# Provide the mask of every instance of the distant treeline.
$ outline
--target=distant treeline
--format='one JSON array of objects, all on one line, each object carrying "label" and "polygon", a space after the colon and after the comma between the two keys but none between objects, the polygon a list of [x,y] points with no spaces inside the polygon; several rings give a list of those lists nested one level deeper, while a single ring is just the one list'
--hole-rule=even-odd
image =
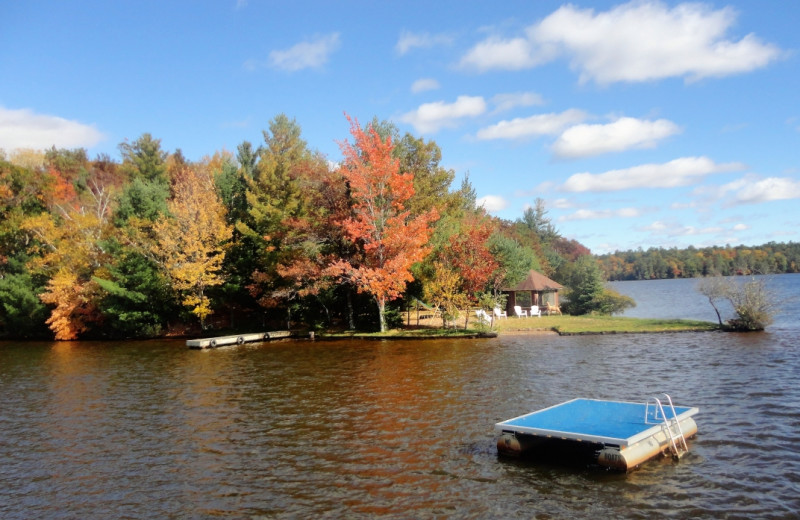
[{"label": "distant treeline", "polygon": [[735,246],[677,249],[649,248],[603,255],[597,257],[605,278],[610,281],[701,277],[718,274],[723,276],[738,275],[795,273],[800,272],[800,243],[789,242],[783,243],[770,242],[757,247]]}]

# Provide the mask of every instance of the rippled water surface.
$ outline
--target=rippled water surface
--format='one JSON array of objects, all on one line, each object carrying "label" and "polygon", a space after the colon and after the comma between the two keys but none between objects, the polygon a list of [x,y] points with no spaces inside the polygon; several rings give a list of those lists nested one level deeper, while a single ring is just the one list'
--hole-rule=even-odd
[{"label": "rippled water surface", "polygon": [[[485,340],[367,342],[282,342],[200,351],[186,349],[183,342],[0,344],[0,518],[355,518],[379,516],[401,518],[653,518],[657,517],[792,518],[800,511],[800,328],[788,319],[775,331],[753,334],[699,333],[586,337],[510,336]],[[576,397],[640,401],[665,390],[680,404],[697,406],[699,434],[690,444],[690,453],[677,463],[667,458],[650,461],[627,475],[592,467],[511,461],[496,457],[494,423]]]}]

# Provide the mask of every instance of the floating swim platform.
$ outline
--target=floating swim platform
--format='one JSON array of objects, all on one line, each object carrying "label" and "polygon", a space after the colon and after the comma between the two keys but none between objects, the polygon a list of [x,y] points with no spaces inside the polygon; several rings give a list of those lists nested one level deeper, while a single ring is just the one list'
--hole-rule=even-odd
[{"label": "floating swim platform", "polygon": [[572,445],[584,452],[590,447],[597,458],[597,463],[604,466],[627,471],[660,454],[671,452],[676,459],[688,451],[686,439],[696,434],[697,426],[692,417],[700,411],[696,407],[674,406],[670,397],[665,393],[641,403],[599,400],[579,398],[498,423],[494,427],[502,433],[497,444],[499,453],[503,455],[519,456],[535,449],[551,439],[565,441],[566,446]]},{"label": "floating swim platform", "polygon": [[244,344],[245,343],[266,341],[272,339],[287,338],[291,336],[291,331],[274,331],[268,332],[247,333],[236,335],[187,340],[186,344],[189,348],[198,349],[213,348],[228,345]]}]

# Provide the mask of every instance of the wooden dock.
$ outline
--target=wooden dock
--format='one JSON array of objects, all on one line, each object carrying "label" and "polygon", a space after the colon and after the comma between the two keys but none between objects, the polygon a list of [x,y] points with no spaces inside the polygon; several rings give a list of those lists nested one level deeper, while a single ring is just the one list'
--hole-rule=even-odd
[{"label": "wooden dock", "polygon": [[245,333],[242,334],[209,338],[186,340],[187,347],[194,349],[214,348],[229,345],[240,345],[246,343],[268,341],[268,340],[291,337],[291,331],[273,331],[269,332]]}]

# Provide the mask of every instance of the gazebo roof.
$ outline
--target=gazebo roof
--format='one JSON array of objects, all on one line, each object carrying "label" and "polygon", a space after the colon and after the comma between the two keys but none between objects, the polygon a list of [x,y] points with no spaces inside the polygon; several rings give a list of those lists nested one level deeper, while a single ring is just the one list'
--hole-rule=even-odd
[{"label": "gazebo roof", "polygon": [[556,291],[563,288],[563,286],[540,273],[534,270],[531,270],[526,278],[516,286],[512,288],[504,288],[503,291],[536,291],[540,292],[549,291]]}]

